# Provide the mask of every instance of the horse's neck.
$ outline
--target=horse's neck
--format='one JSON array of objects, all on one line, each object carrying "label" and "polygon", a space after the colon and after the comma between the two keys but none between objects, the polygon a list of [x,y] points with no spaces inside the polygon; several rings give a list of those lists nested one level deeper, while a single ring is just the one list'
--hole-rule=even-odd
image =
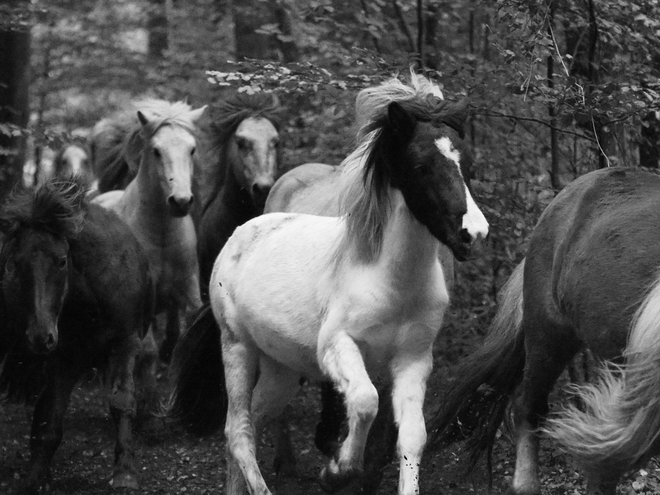
[{"label": "horse's neck", "polygon": [[169,244],[171,236],[177,237],[178,229],[182,222],[182,218],[173,217],[168,209],[165,195],[156,178],[149,177],[145,171],[146,167],[141,164],[140,169],[134,180],[128,185],[122,198],[124,212],[124,216],[129,218],[135,230],[148,237],[153,244]]},{"label": "horse's neck", "polygon": [[223,209],[231,214],[241,224],[250,219],[261,214],[263,211],[258,211],[254,206],[249,192],[244,189],[239,182],[235,174],[234,169],[231,163],[226,163],[222,186],[218,192],[217,198]]},{"label": "horse's neck", "polygon": [[390,193],[390,213],[384,226],[381,252],[375,263],[399,284],[409,281],[413,284],[419,283],[420,278],[425,278],[431,273],[433,268],[439,266],[438,256],[439,242],[424,225],[419,222],[410,212],[400,191],[392,189]]}]

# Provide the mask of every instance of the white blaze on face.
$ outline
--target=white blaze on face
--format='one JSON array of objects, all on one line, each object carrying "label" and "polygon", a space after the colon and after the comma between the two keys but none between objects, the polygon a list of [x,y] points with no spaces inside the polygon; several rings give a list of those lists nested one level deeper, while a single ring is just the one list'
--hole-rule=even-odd
[{"label": "white blaze on face", "polygon": [[[489,224],[481,211],[473,199],[467,187],[464,183],[467,206],[467,213],[463,216],[462,227],[469,233],[473,240],[480,237],[485,238],[489,230]],[[451,140],[447,137],[442,137],[435,141],[436,146],[441,154],[456,165],[460,175],[463,177],[460,165],[460,153],[452,145]]]}]

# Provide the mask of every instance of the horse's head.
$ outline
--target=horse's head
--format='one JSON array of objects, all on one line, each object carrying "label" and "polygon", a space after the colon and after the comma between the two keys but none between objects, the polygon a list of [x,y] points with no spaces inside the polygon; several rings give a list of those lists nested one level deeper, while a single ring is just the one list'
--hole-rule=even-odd
[{"label": "horse's head", "polygon": [[54,167],[55,175],[60,177],[77,175],[86,176],[91,175],[91,171],[88,154],[82,147],[75,144],[69,144],[60,151],[56,156],[53,163]]},{"label": "horse's head", "polygon": [[279,162],[279,134],[275,126],[269,119],[262,117],[248,117],[239,124],[229,141],[227,151],[227,156],[233,171],[243,190],[247,191],[256,207],[262,209],[272,186],[277,178]]},{"label": "horse's head", "polygon": [[389,103],[386,114],[380,119],[381,129],[379,139],[381,146],[380,154],[389,164],[391,185],[401,191],[409,209],[416,219],[426,226],[436,238],[451,248],[457,259],[464,260],[468,258],[475,243],[488,235],[488,223],[473,199],[466,180],[471,156],[462,139],[462,124],[466,114],[466,103],[452,104],[437,101],[444,108],[436,113],[423,107],[417,107],[415,102]]},{"label": "horse's head", "polygon": [[38,354],[45,354],[54,350],[58,343],[58,321],[68,289],[68,242],[63,238],[45,231],[28,228],[21,230],[6,240],[2,257],[4,261],[2,280],[3,296],[7,304],[8,308],[26,330],[27,341],[31,350]]},{"label": "horse's head", "polygon": [[138,118],[141,124],[145,141],[140,164],[140,170],[147,174],[149,181],[160,185],[160,189],[171,214],[176,217],[182,217],[188,214],[194,201],[192,190],[193,158],[196,146],[193,123],[201,116],[205,107],[189,112],[186,119],[179,121],[175,119],[153,119],[138,110]]}]

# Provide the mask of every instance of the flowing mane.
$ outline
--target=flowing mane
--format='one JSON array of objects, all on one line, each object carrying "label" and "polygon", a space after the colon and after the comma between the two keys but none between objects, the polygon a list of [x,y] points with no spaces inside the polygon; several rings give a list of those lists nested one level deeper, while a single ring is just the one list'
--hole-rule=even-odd
[{"label": "flowing mane", "polygon": [[54,178],[41,185],[35,190],[20,190],[13,193],[8,199],[0,215],[0,221],[6,234],[10,235],[22,228],[28,228],[45,231],[68,238],[73,238],[80,232],[84,218],[86,204],[85,194],[87,188],[83,181],[75,178],[68,179]]},{"label": "flowing mane", "polygon": [[341,211],[346,217],[347,225],[346,234],[337,247],[337,256],[346,251],[346,243],[355,243],[361,256],[366,260],[371,260],[377,257],[381,250],[384,226],[387,222],[389,212],[388,191],[390,178],[384,171],[387,167],[375,167],[376,162],[387,158],[381,151],[383,146],[387,144],[388,137],[382,132],[386,119],[387,106],[392,102],[396,101],[419,121],[448,125],[464,138],[463,124],[467,116],[468,107],[466,101],[458,102],[449,102],[445,100],[438,85],[427,78],[411,70],[410,83],[406,84],[397,78],[392,78],[379,86],[362,90],[356,98],[356,112],[359,127],[357,131],[358,147],[340,164],[343,168],[344,191],[341,203]]}]

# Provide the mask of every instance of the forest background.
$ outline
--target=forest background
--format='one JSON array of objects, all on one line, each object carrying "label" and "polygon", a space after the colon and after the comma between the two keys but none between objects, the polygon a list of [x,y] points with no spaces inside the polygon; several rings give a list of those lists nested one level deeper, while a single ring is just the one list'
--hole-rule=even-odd
[{"label": "forest background", "polygon": [[440,358],[452,364],[479,342],[496,308],[498,290],[525,251],[526,241],[543,209],[563,186],[587,171],[617,165],[659,170],[660,160],[660,0],[186,0],[0,0],[0,200],[20,181],[29,185],[63,143],[84,139],[96,121],[137,97],[152,96],[174,100],[185,99],[195,107],[220,100],[235,91],[275,91],[285,110],[283,144],[285,168],[312,161],[338,164],[354,145],[353,102],[358,91],[414,67],[440,83],[447,99],[469,97],[472,109],[467,136],[475,156],[471,179],[476,198],[491,225],[490,243],[480,259],[458,265],[452,308],[439,347]]}]

